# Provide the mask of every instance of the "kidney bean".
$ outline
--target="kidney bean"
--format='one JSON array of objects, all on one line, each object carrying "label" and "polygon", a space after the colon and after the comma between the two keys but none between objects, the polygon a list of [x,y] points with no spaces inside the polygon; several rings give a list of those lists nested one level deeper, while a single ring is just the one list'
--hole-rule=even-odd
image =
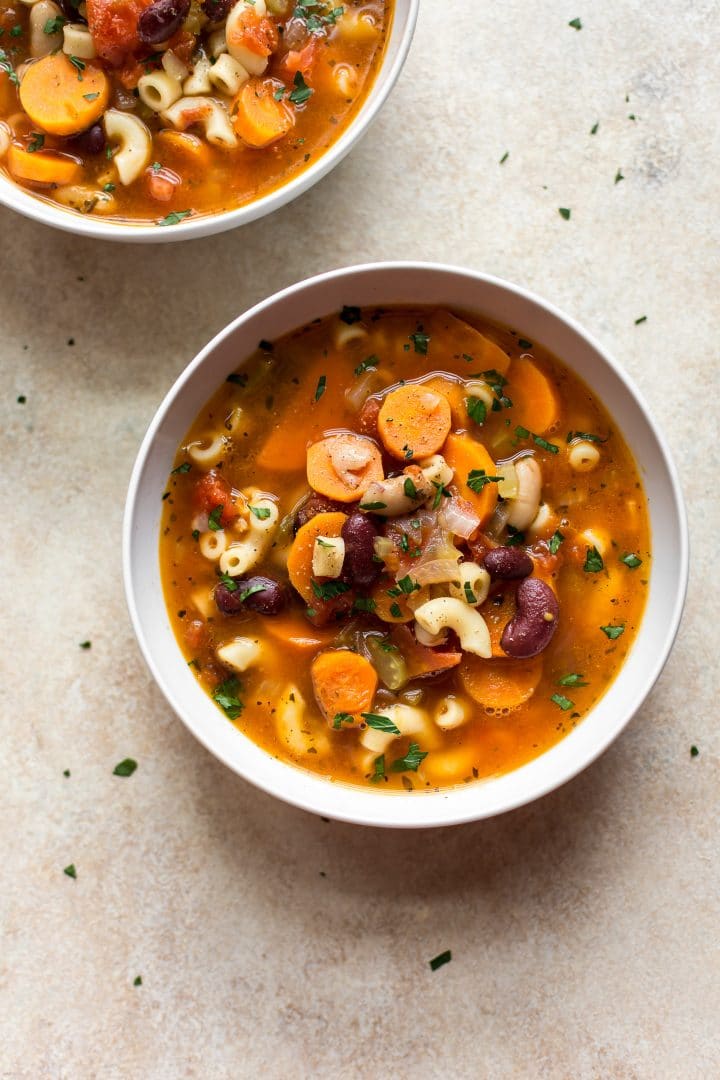
[{"label": "kidney bean", "polygon": [[378,530],[373,522],[366,514],[355,512],[348,517],[342,528],[341,535],[345,543],[345,557],[343,565],[343,578],[347,577],[357,587],[368,587],[377,579],[381,572],[383,566],[374,559],[374,541],[378,534]]},{"label": "kidney bean", "polygon": [[[219,610],[225,615],[236,615],[248,609],[264,615],[276,615],[285,607],[287,597],[284,588],[274,579],[261,575],[256,575],[250,577],[233,579],[236,587],[233,591],[224,583],[219,583],[215,588],[214,597]],[[257,591],[247,594],[254,587]]]},{"label": "kidney bean", "polygon": [[516,548],[498,547],[484,555],[484,565],[490,574],[492,580],[502,579],[506,580],[524,578],[532,574],[534,566],[533,561],[528,554]]},{"label": "kidney bean", "polygon": [[237,0],[203,0],[201,7],[204,14],[213,22],[218,22],[226,18]]},{"label": "kidney bean", "polygon": [[155,0],[152,4],[141,12],[137,25],[137,32],[140,42],[145,45],[154,46],[167,41],[182,25],[190,9],[190,0]]},{"label": "kidney bean", "polygon": [[515,615],[506,626],[500,641],[501,648],[510,656],[521,659],[535,656],[547,647],[558,625],[559,606],[553,590],[538,578],[528,577],[520,583],[517,590],[516,599],[517,610]]},{"label": "kidney bean", "polygon": [[65,146],[69,151],[77,154],[82,157],[99,154],[104,150],[106,143],[105,135],[102,125],[98,123],[93,125],[85,131],[66,141]]},{"label": "kidney bean", "polygon": [[344,511],[348,508],[324,496],[317,494],[312,494],[302,505],[296,513],[295,517],[294,526],[295,531],[305,524],[318,514],[327,512]]},{"label": "kidney bean", "polygon": [[378,435],[377,421],[381,407],[381,402],[375,398],[368,398],[363,405],[358,415],[357,423],[357,427],[360,433],[372,438],[377,439]]}]

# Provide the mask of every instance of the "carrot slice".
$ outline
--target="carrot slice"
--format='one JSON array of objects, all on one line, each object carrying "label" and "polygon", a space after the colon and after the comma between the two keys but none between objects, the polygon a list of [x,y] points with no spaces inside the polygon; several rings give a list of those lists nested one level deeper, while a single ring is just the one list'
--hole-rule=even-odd
[{"label": "carrot slice", "polygon": [[301,612],[296,610],[282,613],[264,621],[264,628],[268,635],[272,637],[282,644],[285,650],[290,649],[302,655],[316,652],[321,648],[331,643],[337,631],[334,627],[327,629],[312,626]]},{"label": "carrot slice", "polygon": [[542,674],[543,662],[541,655],[525,660],[484,659],[470,654],[465,654],[458,670],[460,678],[466,690],[475,701],[484,706],[486,710],[494,712],[506,712],[517,708],[530,699],[538,686]]},{"label": "carrot slice", "polygon": [[432,455],[441,449],[451,429],[451,408],[446,397],[425,385],[410,383],[390,392],[383,402],[378,417],[378,431],[386,450],[394,457],[405,462]]},{"label": "carrot slice", "polygon": [[299,529],[288,554],[287,569],[291,584],[303,599],[313,608],[318,608],[318,599],[312,587],[312,558],[316,537],[339,537],[347,517],[343,512],[336,512],[319,513]]},{"label": "carrot slice", "polygon": [[186,166],[190,164],[202,169],[209,167],[210,161],[210,151],[208,145],[198,137],[188,132],[181,132],[169,129],[163,129],[154,136],[157,149],[162,152],[161,157],[162,163],[176,168]]},{"label": "carrot slice", "polygon": [[81,179],[83,172],[82,166],[74,157],[53,151],[38,151],[30,153],[13,144],[8,150],[8,169],[15,178],[40,183],[62,185],[76,183]]},{"label": "carrot slice", "polygon": [[[433,314],[426,327],[430,340],[430,355],[434,364],[443,369],[451,370],[467,378],[469,373],[476,376],[481,372],[493,370],[504,376],[510,364],[510,358],[500,347],[464,320],[449,312],[439,311]],[[448,356],[442,358],[442,363],[437,355],[433,356],[433,337],[443,342],[443,352]]]},{"label": "carrot slice", "polygon": [[[383,575],[373,587],[371,597],[375,605],[374,614],[383,621],[391,623],[406,623],[412,621],[414,615],[408,604],[408,595],[400,591],[394,578],[388,575]],[[394,595],[397,591],[400,595]],[[392,591],[393,595],[388,594]]]},{"label": "carrot slice", "polygon": [[277,84],[271,80],[251,79],[243,85],[235,99],[231,111],[235,131],[248,146],[259,149],[266,147],[287,135],[294,125],[294,115],[284,101],[276,99],[274,95],[277,89]]},{"label": "carrot slice", "polygon": [[438,374],[420,384],[425,386],[446,398],[450,406],[452,427],[455,429],[468,427],[468,414],[465,404],[465,400],[468,394],[461,383]]},{"label": "carrot slice", "polygon": [[507,394],[513,403],[512,416],[514,422],[537,434],[543,434],[555,428],[559,421],[560,405],[557,394],[550,380],[543,372],[534,360],[523,358],[516,358],[511,363],[508,374]]},{"label": "carrot slice", "polygon": [[[282,422],[274,424],[258,454],[256,462],[261,469],[286,473],[305,470],[306,466],[306,449],[309,443],[319,440],[325,431],[337,424],[338,410],[336,397],[330,392],[324,392],[318,397],[319,388],[327,383],[328,391],[333,385],[334,355],[325,356],[320,352],[305,363],[294,363],[293,368],[293,381],[287,387]],[[291,360],[279,359],[279,365],[287,371]]]},{"label": "carrot slice", "polygon": [[[466,434],[450,434],[446,440],[443,453],[447,462],[454,470],[453,486],[457,488],[459,494],[469,502],[480,518],[480,528],[486,523],[492,514],[498,499],[497,482],[488,482],[481,486],[481,472],[490,477],[495,475],[495,464],[483,444]],[[475,483],[473,487],[469,486],[468,480]]]},{"label": "carrot slice", "polygon": [[314,694],[319,707],[328,722],[332,723],[338,714],[346,714],[359,722],[361,713],[370,712],[378,683],[378,677],[373,667],[367,659],[347,649],[335,649],[320,653],[312,663],[311,672]]},{"label": "carrot slice", "polygon": [[78,69],[62,51],[44,56],[28,67],[20,85],[19,95],[22,106],[31,119],[41,130],[60,136],[68,136],[84,130],[99,120],[108,106],[110,93],[110,84],[104,72],[89,61],[82,61],[84,68]]},{"label": "carrot slice", "polygon": [[309,484],[316,492],[342,503],[354,502],[360,499],[371,483],[383,480],[384,474],[381,455],[376,445],[368,438],[351,433],[346,433],[329,436],[310,446],[307,452],[307,476]]}]

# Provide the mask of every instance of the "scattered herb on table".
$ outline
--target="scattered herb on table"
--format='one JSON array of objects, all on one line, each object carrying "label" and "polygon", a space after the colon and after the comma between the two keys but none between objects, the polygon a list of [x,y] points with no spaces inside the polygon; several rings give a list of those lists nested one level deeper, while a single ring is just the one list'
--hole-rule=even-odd
[{"label": "scattered herb on table", "polygon": [[137,762],[127,757],[117,764],[113,770],[113,775],[121,777],[129,777],[137,770]]},{"label": "scattered herb on table", "polygon": [[429,966],[433,972],[448,963],[452,961],[452,954],[451,950],[447,950],[432,958],[429,962]]},{"label": "scattered herb on table", "polygon": [[77,874],[75,866],[73,862],[64,868],[63,873],[69,877],[75,879],[77,878]]}]

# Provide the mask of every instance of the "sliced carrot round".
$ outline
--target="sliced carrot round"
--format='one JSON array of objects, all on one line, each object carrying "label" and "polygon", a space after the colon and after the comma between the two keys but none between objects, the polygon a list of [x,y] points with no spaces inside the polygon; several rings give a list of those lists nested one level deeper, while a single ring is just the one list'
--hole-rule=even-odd
[{"label": "sliced carrot round", "polygon": [[483,484],[483,475],[490,477],[495,476],[495,464],[483,444],[466,434],[452,434],[447,437],[443,453],[446,461],[454,470],[453,484],[461,496],[469,502],[480,518],[480,528],[488,521],[496,505],[498,497],[497,483],[492,481]]},{"label": "sliced carrot round", "polygon": [[316,537],[339,537],[347,517],[343,512],[327,512],[318,514],[301,527],[298,531],[289,552],[287,563],[288,574],[292,585],[303,599],[311,606],[316,607],[317,598],[312,587],[312,558]]},{"label": "sliced carrot round", "polygon": [[299,611],[291,610],[263,621],[263,627],[266,633],[280,643],[285,650],[291,650],[302,655],[316,652],[321,648],[330,644],[337,633],[337,627],[321,628],[309,624],[307,618]]},{"label": "sliced carrot round", "polygon": [[430,456],[441,449],[451,429],[451,407],[446,397],[423,384],[407,384],[390,392],[383,402],[378,418],[378,429],[380,437],[388,453],[400,460],[407,461]]},{"label": "sliced carrot round", "polygon": [[83,171],[81,164],[71,156],[53,151],[38,151],[30,153],[13,144],[8,151],[8,167],[11,174],[16,178],[39,183],[62,185],[76,183],[81,179]]},{"label": "sliced carrot round", "polygon": [[315,698],[322,713],[331,724],[340,713],[360,721],[360,714],[371,710],[378,683],[378,677],[373,667],[367,659],[347,649],[335,649],[322,652],[316,657],[311,666],[311,675]]},{"label": "sliced carrot round", "polygon": [[413,620],[414,614],[408,604],[408,595],[400,590],[393,576],[383,575],[375,584],[371,592],[371,598],[374,602],[375,606],[373,610],[375,615],[382,620],[389,623],[406,623]]},{"label": "sliced carrot round", "polygon": [[352,433],[344,433],[329,436],[310,446],[307,452],[307,475],[310,486],[317,492],[339,502],[348,503],[359,500],[372,482],[383,480],[384,474],[380,452],[372,440]]},{"label": "sliced carrot round", "polygon": [[516,709],[530,699],[538,686],[542,674],[543,660],[541,656],[520,660],[485,659],[466,653],[458,669],[460,678],[466,691],[478,703],[490,712],[506,712]]},{"label": "sliced carrot round", "polygon": [[274,97],[278,85],[271,80],[251,79],[243,85],[234,102],[231,110],[235,131],[248,146],[258,149],[264,148],[287,135],[294,125],[294,115],[284,102]]},{"label": "sliced carrot round", "polygon": [[522,357],[512,360],[507,376],[508,382],[506,391],[513,404],[512,412],[513,422],[525,427],[535,434],[542,435],[555,428],[559,420],[560,408],[558,396],[550,380],[543,372],[534,360]]},{"label": "sliced carrot round", "polygon": [[42,57],[27,68],[21,83],[19,93],[22,106],[31,119],[42,131],[61,136],[68,136],[84,130],[99,120],[108,106],[110,93],[110,84],[104,72],[89,61],[83,61],[83,68],[76,67],[62,51]]}]

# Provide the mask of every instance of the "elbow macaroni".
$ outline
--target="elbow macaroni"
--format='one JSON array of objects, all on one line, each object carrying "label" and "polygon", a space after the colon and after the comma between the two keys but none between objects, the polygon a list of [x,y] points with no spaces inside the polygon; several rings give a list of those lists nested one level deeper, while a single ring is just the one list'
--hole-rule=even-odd
[{"label": "elbow macaroni", "polygon": [[177,130],[184,131],[192,125],[197,124],[203,128],[207,141],[220,147],[229,148],[237,146],[237,138],[233,129],[226,109],[215,99],[203,97],[186,97],[181,98],[161,113],[162,117]]},{"label": "elbow macaroni", "polygon": [[132,183],[139,177],[150,162],[152,154],[152,138],[149,130],[142,120],[131,114],[115,109],[108,109],[104,116],[105,135],[110,142],[115,142],[120,146],[113,158],[120,182],[126,186]]},{"label": "elbow macaroni", "polygon": [[440,597],[428,601],[417,608],[414,613],[416,622],[429,633],[436,634],[445,629],[452,629],[457,633],[463,650],[485,658],[490,658],[492,651],[489,632],[484,619],[474,608],[454,597]]},{"label": "elbow macaroni", "polygon": [[221,93],[231,97],[238,93],[240,88],[250,77],[248,71],[225,50],[218,57],[215,64],[210,68],[209,78],[212,85]]},{"label": "elbow macaroni", "polygon": [[471,561],[461,562],[458,568],[458,580],[449,582],[449,591],[451,596],[472,607],[478,607],[487,599],[490,583],[490,575],[486,569]]},{"label": "elbow macaroni", "polygon": [[138,82],[137,86],[140,98],[149,108],[156,112],[164,112],[178,100],[182,94],[181,84],[175,77],[164,70],[151,72],[141,77]]},{"label": "elbow macaroni", "polygon": [[[229,545],[220,558],[220,570],[232,577],[240,576],[259,562],[269,546],[278,523],[279,514],[277,506],[271,499],[253,497],[249,491],[246,496],[249,506],[250,514],[247,520],[248,528],[242,539]],[[259,518],[251,512],[253,508],[257,510],[268,510],[267,517]]]}]

